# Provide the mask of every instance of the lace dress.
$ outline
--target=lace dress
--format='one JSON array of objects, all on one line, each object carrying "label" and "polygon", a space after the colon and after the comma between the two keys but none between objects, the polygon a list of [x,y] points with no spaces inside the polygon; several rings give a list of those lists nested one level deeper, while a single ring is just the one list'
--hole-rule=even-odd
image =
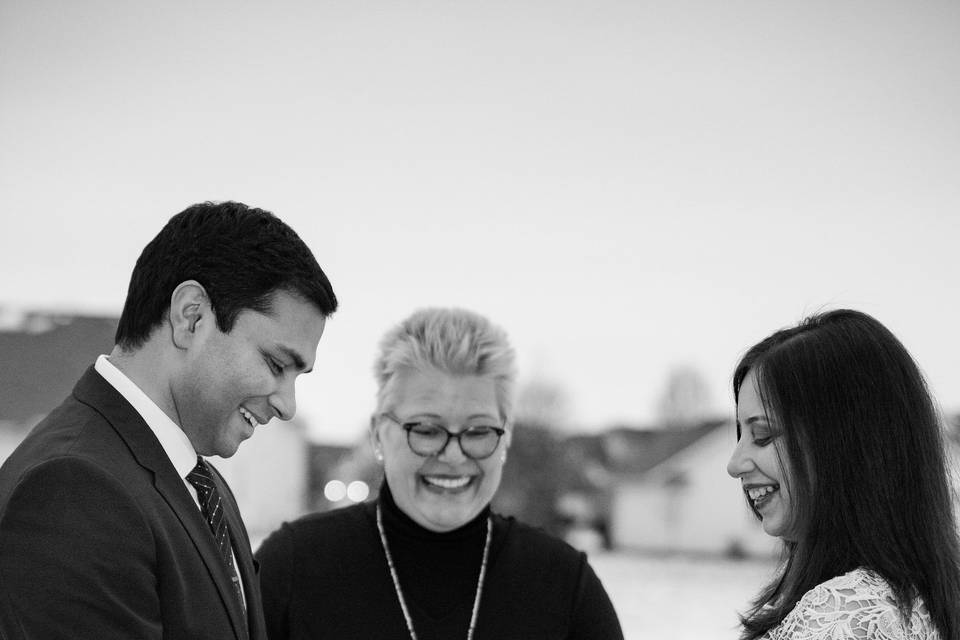
[{"label": "lace dress", "polygon": [[940,640],[940,636],[933,624],[923,602],[919,599],[915,602],[909,624],[905,627],[890,588],[884,579],[872,571],[859,568],[844,575],[833,578],[818,585],[805,594],[781,624],[763,636],[763,640],[835,640],[858,639],[881,640]]}]

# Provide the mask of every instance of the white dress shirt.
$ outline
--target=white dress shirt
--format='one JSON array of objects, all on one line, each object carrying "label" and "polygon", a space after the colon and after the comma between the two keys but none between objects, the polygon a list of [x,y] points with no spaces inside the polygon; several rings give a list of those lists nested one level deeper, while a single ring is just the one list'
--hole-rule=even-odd
[{"label": "white dress shirt", "polygon": [[129,402],[153,432],[199,509],[200,507],[196,490],[185,478],[197,464],[197,453],[183,430],[158,407],[149,397],[104,355],[100,355],[95,362],[95,370]]},{"label": "white dress shirt", "polygon": [[[111,362],[106,355],[100,355],[95,362],[95,370],[126,399],[143,419],[154,434],[183,482],[185,487],[202,513],[196,489],[186,478],[197,464],[197,452],[182,429],[168,416],[132,381]],[[240,570],[234,552],[234,565],[238,574]],[[241,580],[240,587],[243,593],[243,585]]]}]

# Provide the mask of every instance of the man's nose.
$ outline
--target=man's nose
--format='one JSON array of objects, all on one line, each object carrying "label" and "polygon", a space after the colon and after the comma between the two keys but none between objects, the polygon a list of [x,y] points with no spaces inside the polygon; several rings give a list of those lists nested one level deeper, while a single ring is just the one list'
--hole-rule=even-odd
[{"label": "man's nose", "polygon": [[291,376],[290,379],[282,381],[278,389],[270,396],[269,401],[271,406],[278,417],[282,420],[286,421],[292,419],[296,412],[295,381]]}]

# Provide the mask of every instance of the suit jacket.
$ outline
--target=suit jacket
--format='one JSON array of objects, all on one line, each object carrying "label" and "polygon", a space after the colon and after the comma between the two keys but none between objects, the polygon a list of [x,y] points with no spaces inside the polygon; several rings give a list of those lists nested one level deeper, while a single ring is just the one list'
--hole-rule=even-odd
[{"label": "suit jacket", "polygon": [[238,601],[208,525],[151,429],[129,403],[91,367],[78,382],[69,398],[38,424],[0,468],[0,638],[7,640],[101,639],[258,640],[266,639],[257,572],[246,531],[233,496],[220,475],[213,472],[224,503],[247,603],[246,614]]}]

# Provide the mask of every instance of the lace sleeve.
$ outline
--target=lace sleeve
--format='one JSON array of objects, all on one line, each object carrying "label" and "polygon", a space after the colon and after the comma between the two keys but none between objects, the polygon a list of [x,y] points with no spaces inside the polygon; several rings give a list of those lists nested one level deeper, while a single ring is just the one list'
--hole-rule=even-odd
[{"label": "lace sleeve", "polygon": [[764,636],[769,640],[848,640],[940,640],[922,603],[918,602],[909,621],[905,626],[889,587],[883,579],[869,572],[856,570],[821,584],[807,592],[781,624]]}]

